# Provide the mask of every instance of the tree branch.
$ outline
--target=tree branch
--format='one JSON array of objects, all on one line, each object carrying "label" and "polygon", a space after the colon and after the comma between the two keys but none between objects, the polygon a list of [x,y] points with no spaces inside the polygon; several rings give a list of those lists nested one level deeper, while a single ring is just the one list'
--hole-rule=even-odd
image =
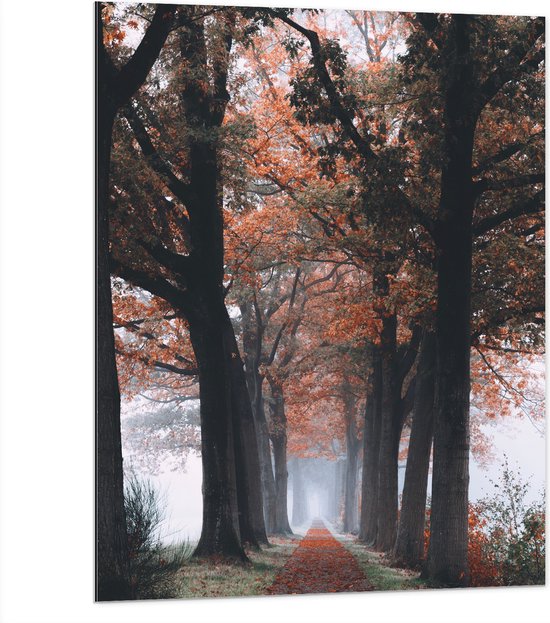
[{"label": "tree branch", "polygon": [[473,175],[479,175],[495,164],[497,164],[506,160],[517,153],[521,151],[528,146],[536,139],[540,137],[544,139],[545,131],[543,130],[530,136],[526,141],[519,141],[513,142],[508,145],[495,154],[488,157],[472,169]]},{"label": "tree branch", "polygon": [[110,258],[110,265],[113,273],[132,284],[157,296],[165,300],[171,304],[177,309],[181,309],[185,312],[189,305],[188,296],[186,292],[177,288],[164,278],[159,276],[155,277],[148,274],[147,273],[125,265],[111,255]]},{"label": "tree branch", "polygon": [[171,30],[174,17],[177,9],[177,5],[165,4],[158,4],[154,16],[141,41],[131,58],[118,73],[115,86],[119,106],[123,106],[142,85],[158,57],[166,39]]},{"label": "tree branch", "polygon": [[509,209],[499,214],[487,217],[481,220],[473,226],[473,235],[478,236],[482,235],[508,221],[525,215],[541,213],[544,209],[544,190],[540,190],[532,197],[522,204]]},{"label": "tree branch", "polygon": [[113,323],[113,328],[130,328],[132,327],[139,328],[139,324],[140,325],[148,321],[171,320],[176,318],[179,316],[175,313],[171,312],[164,315],[160,318],[147,317],[118,322]]},{"label": "tree branch", "polygon": [[478,181],[473,184],[475,194],[479,196],[485,192],[489,191],[508,190],[525,186],[544,183],[545,179],[545,173],[532,173],[502,180],[494,180],[487,178]]},{"label": "tree branch", "polygon": [[150,363],[155,367],[164,370],[180,375],[185,376],[198,376],[198,368],[190,368],[192,369],[183,368],[162,362],[158,361],[151,361]]},{"label": "tree branch", "polygon": [[398,363],[397,376],[398,374],[398,384],[400,387],[413,365],[417,355],[423,332],[423,328],[418,324],[413,327],[411,338],[407,346],[406,346]]},{"label": "tree branch", "polygon": [[157,241],[150,243],[140,239],[136,242],[141,246],[157,261],[162,265],[177,274],[185,278],[187,276],[189,268],[189,256],[179,254],[173,252],[168,249],[161,243]]},{"label": "tree branch", "polygon": [[172,4],[161,4],[157,5],[154,16],[141,41],[129,61],[119,71],[115,68],[111,58],[103,46],[102,26],[101,13],[103,4],[99,3],[97,9],[102,29],[98,32],[100,61],[108,71],[104,75],[109,77],[109,86],[110,96],[116,109],[125,105],[133,95],[142,85],[158,57],[172,26],[177,6]]},{"label": "tree branch", "polygon": [[174,195],[187,207],[192,200],[192,196],[189,184],[184,183],[175,175],[170,166],[163,157],[159,154],[150,137],[145,126],[134,107],[130,103],[123,109],[122,113],[130,125],[143,154],[149,164]]}]

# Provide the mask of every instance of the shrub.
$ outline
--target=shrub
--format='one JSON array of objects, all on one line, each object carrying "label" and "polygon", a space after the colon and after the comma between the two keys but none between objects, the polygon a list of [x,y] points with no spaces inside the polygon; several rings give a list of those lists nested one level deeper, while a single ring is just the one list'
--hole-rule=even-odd
[{"label": "shrub", "polygon": [[494,486],[500,492],[480,500],[476,506],[476,511],[484,522],[483,529],[488,538],[488,542],[485,548],[486,555],[491,556],[499,570],[500,583],[504,585],[518,585],[545,584],[545,497],[543,492],[538,502],[526,503],[529,487],[518,474],[510,469],[505,458],[500,479]]},{"label": "shrub", "polygon": [[497,586],[502,585],[502,581],[497,563],[491,543],[490,536],[486,533],[487,523],[476,504],[469,504],[468,531],[468,563],[470,571],[470,586],[477,587],[486,586]]},{"label": "shrub", "polygon": [[175,575],[192,552],[192,548],[188,542],[167,546],[163,545],[160,536],[160,530],[165,518],[166,503],[163,497],[150,481],[139,478],[132,472],[125,482],[125,504],[127,531],[130,559],[130,574],[132,587],[136,598],[141,599],[167,598],[175,595]]}]

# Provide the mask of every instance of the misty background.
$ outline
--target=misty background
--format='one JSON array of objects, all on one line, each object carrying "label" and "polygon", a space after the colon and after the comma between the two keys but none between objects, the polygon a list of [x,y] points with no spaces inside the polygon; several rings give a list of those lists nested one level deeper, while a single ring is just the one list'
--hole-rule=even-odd
[{"label": "misty background", "polygon": [[[529,484],[528,502],[536,500],[545,485],[546,462],[544,421],[531,422],[526,416],[517,414],[505,419],[489,421],[481,427],[490,442],[492,458],[482,465],[470,454],[470,482],[469,489],[470,501],[475,501],[495,491],[494,483],[499,477],[503,461],[507,458],[510,468]],[[186,458],[184,470],[175,468],[171,460],[162,461],[156,474],[139,466],[129,448],[125,446],[123,437],[125,468],[131,467],[140,476],[148,479],[156,486],[163,496],[166,508],[166,517],[162,529],[161,538],[167,543],[184,540],[197,541],[200,535],[202,522],[202,497],[201,493],[202,473],[200,456],[191,450]],[[311,518],[322,513],[322,503],[318,489],[310,488],[307,502]],[[399,492],[401,495],[405,472],[405,461],[401,461],[399,472]],[[292,476],[289,482],[289,509],[292,509]],[[292,524],[292,513],[289,512],[292,529],[298,534],[304,532]],[[127,403],[124,415],[128,417],[133,410]],[[431,475],[429,476],[428,495],[431,488]]]}]

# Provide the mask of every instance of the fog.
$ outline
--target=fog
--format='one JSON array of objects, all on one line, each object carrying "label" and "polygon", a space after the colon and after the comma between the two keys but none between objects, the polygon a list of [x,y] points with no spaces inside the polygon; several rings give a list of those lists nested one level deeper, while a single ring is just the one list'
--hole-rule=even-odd
[{"label": "fog", "polygon": [[[540,490],[545,486],[546,461],[545,454],[545,437],[525,418],[511,417],[497,425],[486,424],[483,431],[491,441],[493,460],[485,467],[480,465],[471,456],[470,469],[470,500],[475,501],[495,490],[492,482],[498,479],[502,462],[506,456],[509,464],[530,486],[528,499],[533,500],[539,497]],[[139,474],[154,482],[163,493],[166,507],[166,518],[161,531],[161,537],[166,543],[184,540],[197,541],[200,535],[202,519],[202,505],[201,486],[202,478],[200,457],[191,452],[185,462],[185,472],[168,470],[152,475],[140,469]],[[289,485],[288,504],[291,527],[296,534],[303,534],[312,518],[320,515],[334,527],[337,518],[330,506],[331,489],[335,486],[334,478],[337,462],[323,459],[306,459],[301,462],[310,468],[303,471],[306,495],[307,521],[300,526],[293,522],[293,482],[291,460],[289,467]],[[403,490],[404,462],[399,472],[399,493]]]}]

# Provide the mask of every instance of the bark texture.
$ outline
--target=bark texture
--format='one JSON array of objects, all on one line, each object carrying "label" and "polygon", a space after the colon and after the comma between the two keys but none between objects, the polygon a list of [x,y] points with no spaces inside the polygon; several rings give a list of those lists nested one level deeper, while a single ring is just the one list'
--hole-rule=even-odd
[{"label": "bark texture", "polygon": [[357,399],[353,394],[351,385],[346,378],[343,388],[344,415],[346,426],[346,461],[343,528],[346,533],[357,533],[359,526],[358,497],[358,489],[357,484],[360,443],[357,427],[356,418]]},{"label": "bark texture", "polygon": [[106,207],[108,195],[108,174],[110,155],[110,118],[104,119],[105,110],[99,116],[98,191],[96,277],[96,499],[97,577],[96,599],[101,601],[132,598],[129,581],[129,564],[123,491],[123,474],[120,429],[120,396],[115,356],[108,244],[109,237],[108,214]]},{"label": "bark texture", "polygon": [[270,385],[272,397],[271,439],[273,448],[275,475],[276,504],[274,534],[292,534],[288,518],[287,498],[288,490],[287,445],[286,418],[284,400],[284,395],[282,386],[270,377]]},{"label": "bark texture", "polygon": [[239,520],[241,539],[246,543],[254,547],[268,544],[263,514],[263,505],[260,460],[256,427],[242,360],[239,351],[233,327],[227,314],[226,319],[226,335],[227,349],[229,353],[229,367],[231,375],[231,387],[233,423],[236,432],[235,449],[237,476],[238,481],[237,486],[239,510]]},{"label": "bark texture", "polygon": [[381,399],[382,395],[381,386],[381,359],[379,347],[372,345],[370,350],[372,355],[372,368],[365,410],[365,426],[363,456],[363,471],[361,487],[361,507],[359,539],[372,546],[376,542],[377,530],[378,504],[378,459],[380,451],[381,416]]},{"label": "bark texture", "polygon": [[195,552],[195,556],[208,556],[222,553],[228,557],[245,558],[240,539],[234,446],[234,437],[231,404],[231,383],[226,364],[227,355],[224,349],[223,319],[209,314],[210,305],[206,304],[200,319],[196,318],[189,322],[191,340],[195,354],[199,371],[201,427],[201,453],[203,469],[203,519],[201,536]]},{"label": "bark texture", "polygon": [[260,466],[261,489],[265,527],[267,534],[271,534],[275,526],[276,496],[268,425],[265,414],[263,391],[264,378],[260,371],[263,329],[259,318],[252,313],[252,306],[250,302],[242,302],[240,308],[243,325],[243,346],[247,385],[252,408],[255,425]]},{"label": "bark texture", "polygon": [[455,15],[452,19],[445,47],[446,70],[443,75],[444,97],[444,150],[440,200],[436,230],[438,255],[437,274],[436,351],[437,355],[434,427],[434,456],[429,550],[425,573],[432,581],[451,586],[467,586],[469,579],[467,552],[468,537],[469,428],[472,225],[474,198],[472,179],[472,161],[475,121],[472,97],[475,91],[471,53],[471,16]]},{"label": "bark texture", "polygon": [[435,368],[435,335],[433,331],[425,331],[423,336],[416,375],[416,388],[410,437],[397,538],[393,554],[393,559],[397,565],[412,568],[418,568],[424,559],[424,537],[428,475],[433,433],[433,419]]},{"label": "bark texture", "polygon": [[381,340],[381,383],[382,387],[381,406],[381,421],[380,440],[378,460],[378,486],[377,529],[374,547],[379,551],[388,551],[394,546],[397,528],[398,498],[398,456],[399,442],[401,430],[398,406],[399,395],[396,380],[396,338],[397,320],[395,314],[383,318],[383,326]]}]

